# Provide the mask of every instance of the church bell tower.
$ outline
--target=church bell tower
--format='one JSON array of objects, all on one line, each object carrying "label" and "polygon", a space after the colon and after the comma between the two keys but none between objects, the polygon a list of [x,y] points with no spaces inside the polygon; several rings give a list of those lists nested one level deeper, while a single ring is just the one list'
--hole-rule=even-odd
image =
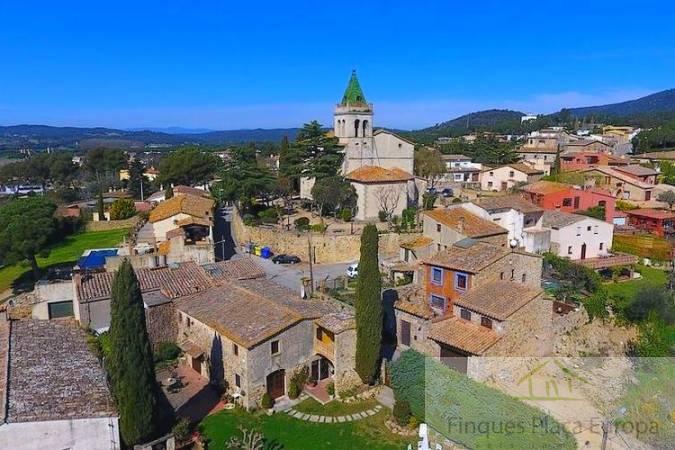
[{"label": "church bell tower", "polygon": [[347,173],[363,165],[372,164],[373,142],[373,106],[367,102],[360,85],[355,71],[353,71],[341,101],[335,108],[334,117],[334,134],[339,140],[340,144],[345,146],[345,158],[343,164],[343,173]]}]

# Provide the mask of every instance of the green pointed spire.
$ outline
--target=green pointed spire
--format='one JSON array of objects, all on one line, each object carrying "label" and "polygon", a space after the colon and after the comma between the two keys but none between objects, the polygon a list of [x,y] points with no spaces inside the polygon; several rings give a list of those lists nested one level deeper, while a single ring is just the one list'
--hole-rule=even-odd
[{"label": "green pointed spire", "polygon": [[344,94],[341,102],[341,106],[346,106],[350,105],[355,106],[368,106],[367,102],[359,83],[355,70],[353,69],[352,74],[347,87]]}]

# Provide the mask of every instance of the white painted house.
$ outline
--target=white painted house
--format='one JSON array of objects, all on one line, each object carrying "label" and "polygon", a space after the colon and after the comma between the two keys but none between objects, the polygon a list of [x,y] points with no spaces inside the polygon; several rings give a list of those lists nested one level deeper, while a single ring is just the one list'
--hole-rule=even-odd
[{"label": "white painted house", "polygon": [[613,225],[606,222],[585,216],[558,211],[550,210],[544,213],[542,224],[544,228],[550,229],[550,250],[559,256],[577,260],[609,256],[613,238]]},{"label": "white painted house", "polygon": [[545,174],[545,172],[522,163],[515,163],[506,165],[501,167],[484,169],[480,175],[480,179],[481,189],[487,191],[505,191],[519,184],[529,184],[540,180]]}]

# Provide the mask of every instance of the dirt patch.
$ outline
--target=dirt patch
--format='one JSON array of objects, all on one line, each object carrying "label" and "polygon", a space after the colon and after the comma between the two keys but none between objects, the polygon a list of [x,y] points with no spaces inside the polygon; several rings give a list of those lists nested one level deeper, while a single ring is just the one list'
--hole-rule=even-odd
[{"label": "dirt patch", "polygon": [[596,320],[590,323],[584,323],[576,326],[556,338],[553,347],[553,355],[558,356],[621,356],[625,355],[628,343],[637,338],[637,329],[633,327],[618,326],[612,319],[606,321]]}]

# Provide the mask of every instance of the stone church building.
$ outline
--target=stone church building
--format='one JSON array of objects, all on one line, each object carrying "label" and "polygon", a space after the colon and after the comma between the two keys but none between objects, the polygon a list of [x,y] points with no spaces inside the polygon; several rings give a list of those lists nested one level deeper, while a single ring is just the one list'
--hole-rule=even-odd
[{"label": "stone church building", "polygon": [[[367,221],[377,219],[380,210],[384,210],[400,216],[403,210],[408,207],[414,197],[413,167],[414,161],[414,144],[386,130],[373,131],[373,105],[367,102],[354,70],[340,104],[336,106],[334,114],[334,133],[343,149],[344,156],[341,173],[354,186],[358,196],[357,208],[355,220]],[[311,190],[315,179],[304,178],[301,183],[301,198],[311,198]]]}]

